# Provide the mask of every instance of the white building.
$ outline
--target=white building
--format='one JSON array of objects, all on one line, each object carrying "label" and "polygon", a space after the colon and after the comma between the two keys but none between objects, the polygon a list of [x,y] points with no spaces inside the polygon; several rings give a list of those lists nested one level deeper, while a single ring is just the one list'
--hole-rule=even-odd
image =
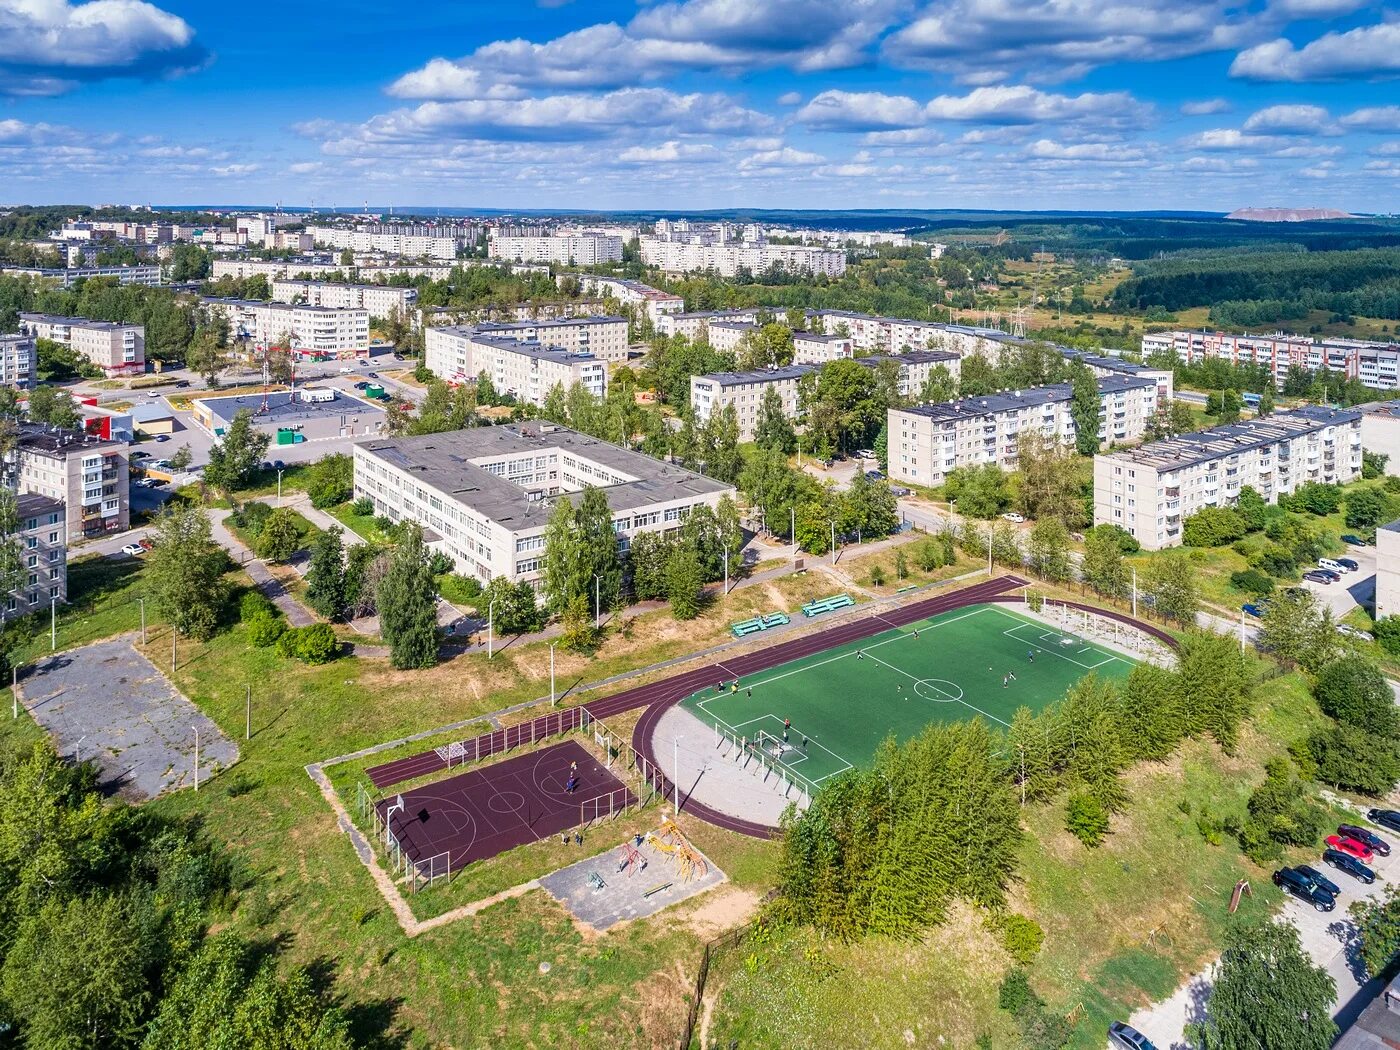
[{"label": "white building", "polygon": [[348,359],[365,353],[369,350],[369,312],[363,308],[345,309],[317,306],[206,297],[201,300],[211,311],[217,311],[228,319],[231,338],[248,340],[258,348],[281,345],[284,336],[290,338],[291,348],[303,354],[321,354]]},{"label": "white building", "polygon": [[480,322],[471,326],[479,334],[543,343],[577,353],[588,354],[599,360],[611,363],[628,360],[627,323],[625,318],[603,315],[597,316],[533,319],[523,319],[507,322]]},{"label": "white building", "polygon": [[11,276],[28,276],[57,282],[62,287],[70,287],[79,281],[97,277],[115,277],[119,283],[158,287],[162,282],[160,265],[129,265],[122,266],[29,267],[15,266],[0,266],[0,274]]},{"label": "white building", "polygon": [[1338,410],[1311,406],[1145,444],[1138,448],[1096,456],[1094,466],[1094,524],[1115,524],[1125,529],[1149,551],[1181,544],[1182,521],[1205,507],[1235,505],[1243,486],[1251,486],[1269,503],[1309,482],[1344,484],[1360,476],[1362,461],[1361,413],[1356,410]]},{"label": "white building", "polygon": [[830,361],[855,357],[853,342],[849,336],[829,335],[803,331],[793,332],[794,363],[803,364],[822,364]]},{"label": "white building", "polygon": [[16,447],[18,467],[17,488],[22,493],[35,493],[63,503],[67,509],[65,517],[65,539],[69,544],[87,537],[126,530],[130,524],[129,493],[129,467],[125,442],[105,439],[76,431],[57,429],[41,424],[21,423]]},{"label": "white building", "polygon": [[707,326],[707,336],[709,344],[713,350],[722,353],[736,352],[747,337],[760,329],[757,324],[737,321],[710,321]]},{"label": "white building", "polygon": [[680,313],[673,313],[662,316],[657,323],[657,328],[660,333],[667,336],[682,335],[693,342],[708,338],[709,324],[714,323],[733,323],[756,324],[762,308],[733,310]]},{"label": "white building", "polygon": [[360,226],[355,228],[308,226],[306,231],[318,246],[357,252],[380,252],[406,259],[419,258],[454,260],[460,251],[474,244],[477,230],[473,227],[437,227],[389,224]]},{"label": "white building", "polygon": [[21,329],[36,338],[47,339],[68,347],[102,370],[108,377],[145,374],[144,346],[145,340],[144,326],[72,317],[22,312],[20,316]]},{"label": "white building", "polygon": [[[930,487],[941,485],[952,470],[992,463],[1006,470],[1016,469],[1020,435],[1032,430],[1053,441],[1069,444],[1075,442],[1077,430],[1071,411],[1073,387],[1066,383],[929,405],[888,410],[888,476],[893,480]],[[1157,408],[1157,386],[1152,380],[1112,376],[1097,381],[1101,403],[1099,445],[1140,439]]]},{"label": "white building", "polygon": [[0,335],[0,385],[20,389],[27,389],[34,383],[37,369],[37,347],[33,337],[21,333]]},{"label": "white building", "polygon": [[257,259],[238,256],[231,258],[217,258],[211,261],[211,277],[214,281],[227,276],[241,280],[256,276],[265,276],[269,281],[307,274],[312,277],[322,277],[346,270],[333,260],[312,258],[280,259]]},{"label": "white building", "polygon": [[1281,333],[1258,335],[1202,331],[1170,331],[1144,334],[1142,345],[1144,355],[1156,352],[1171,352],[1186,364],[1209,358],[1219,358],[1235,364],[1259,364],[1271,370],[1277,384],[1282,384],[1290,367],[1297,366],[1310,371],[1328,370],[1379,389],[1400,389],[1400,343],[1338,339],[1319,340]]},{"label": "white building", "polygon": [[643,236],[640,240],[641,262],[668,272],[713,271],[721,276],[735,276],[741,269],[756,274],[764,273],[776,267],[792,272],[836,277],[844,274],[846,267],[846,253],[817,247],[786,245],[763,245],[742,243],[708,243],[670,240]]},{"label": "white building", "polygon": [[4,596],[5,604],[0,609],[0,621],[50,609],[54,601],[61,604],[66,601],[66,558],[67,550],[65,506],[61,500],[30,492],[22,492],[16,497],[18,525],[15,538],[21,545],[23,559],[17,586]]},{"label": "white building", "polygon": [[528,262],[586,266],[621,261],[623,256],[623,240],[620,236],[588,231],[572,233],[543,233],[538,235],[516,236],[501,235],[494,230],[489,234],[488,253],[491,258]]},{"label": "white building", "polygon": [[456,571],[484,582],[499,576],[540,586],[545,549],[544,532],[554,498],[576,499],[585,485],[600,486],[608,498],[619,548],[626,552],[637,533],[677,531],[695,506],[715,506],[735,489],[690,471],[552,424],[535,421],[410,438],[374,440],[354,446],[355,497],[371,499],[377,514],[420,523],[428,533],[430,546],[453,559]]},{"label": "white building", "polygon": [[1374,616],[1375,620],[1400,615],[1400,519],[1384,525],[1377,530],[1375,539],[1377,559],[1375,583]]},{"label": "white building", "polygon": [[363,308],[373,317],[386,318],[395,311],[406,318],[417,303],[417,292],[415,288],[373,284],[347,284],[279,279],[272,282],[271,293],[274,301],[340,308]]},{"label": "white building", "polygon": [[1361,439],[1364,450],[1388,457],[1385,469],[1385,474],[1400,476],[1400,401],[1384,401],[1355,406],[1361,413]]},{"label": "white building", "polygon": [[535,339],[485,331],[480,327],[435,326],[427,329],[425,335],[425,363],[435,375],[452,383],[470,383],[485,374],[499,393],[512,395],[522,402],[541,405],[556,385],[567,391],[576,382],[596,397],[606,396],[607,368],[604,361],[590,353],[571,350],[561,346],[543,344]]},{"label": "white building", "polygon": [[656,289],[635,280],[580,273],[559,273],[555,279],[561,285],[567,279],[574,279],[579,282],[581,290],[585,295],[610,296],[626,306],[641,306],[654,325],[665,315],[684,312],[684,301],[682,297]]}]

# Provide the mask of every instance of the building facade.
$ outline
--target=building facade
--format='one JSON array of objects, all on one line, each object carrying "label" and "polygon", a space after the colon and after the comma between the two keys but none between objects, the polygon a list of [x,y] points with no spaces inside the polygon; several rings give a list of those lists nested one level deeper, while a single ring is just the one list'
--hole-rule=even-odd
[{"label": "building facade", "polygon": [[425,337],[425,362],[430,371],[451,383],[475,382],[484,373],[498,392],[511,394],[519,400],[541,406],[556,385],[568,391],[576,382],[596,397],[605,397],[607,385],[607,365],[587,351],[575,351],[508,334],[500,334],[477,327],[439,326],[426,329]]},{"label": "building facade", "polygon": [[818,247],[738,243],[715,243],[661,239],[648,236],[640,238],[641,262],[669,272],[713,271],[721,276],[733,277],[742,269],[758,275],[776,267],[795,273],[836,277],[843,275],[846,269],[846,253]]},{"label": "building facade", "polygon": [[650,321],[655,325],[663,315],[684,312],[684,301],[682,297],[656,289],[635,280],[580,273],[560,273],[556,279],[561,286],[566,279],[577,280],[584,295],[611,296],[624,305],[641,307]]},{"label": "building facade", "polygon": [[20,427],[16,449],[18,490],[44,496],[61,503],[68,509],[65,515],[65,542],[72,543],[84,538],[127,529],[130,524],[129,495],[129,468],[125,442],[106,440],[79,432],[53,428],[24,422]]},{"label": "building facade", "polygon": [[793,332],[794,363],[803,364],[821,364],[836,360],[852,358],[854,354],[854,342],[849,336],[829,335],[805,331]]},{"label": "building facade", "polygon": [[124,266],[26,267],[14,266],[0,266],[0,274],[14,276],[29,276],[58,283],[62,287],[70,287],[79,281],[97,277],[111,277],[117,279],[118,283],[148,286],[159,286],[162,282],[160,265],[130,265]]},{"label": "building facade", "polygon": [[414,288],[372,284],[345,284],[285,279],[276,279],[271,284],[272,300],[279,302],[338,308],[365,309],[371,317],[387,318],[394,310],[406,318],[416,305],[418,291]]},{"label": "building facade", "polygon": [[1384,470],[1387,475],[1400,475],[1400,399],[1382,402],[1374,402],[1356,406],[1361,413],[1361,439],[1364,450],[1388,457]]},{"label": "building facade", "polygon": [[261,259],[237,256],[230,258],[214,258],[211,263],[211,279],[216,280],[227,277],[243,280],[255,276],[264,276],[270,281],[306,274],[312,277],[322,277],[347,270],[335,260],[327,258]]},{"label": "building facade", "polygon": [[1204,331],[1180,330],[1145,334],[1142,341],[1143,355],[1162,352],[1173,353],[1181,362],[1190,363],[1209,358],[1223,359],[1235,364],[1262,365],[1270,370],[1280,387],[1290,367],[1300,367],[1310,371],[1328,370],[1379,389],[1400,389],[1400,343],[1339,339],[1318,340],[1307,337],[1277,333],[1266,335],[1240,334]]},{"label": "building facade", "polygon": [[681,335],[693,342],[709,339],[709,326],[713,323],[756,324],[762,311],[758,308],[666,314],[657,321],[657,330],[667,336]]},{"label": "building facade", "polygon": [[369,312],[362,308],[350,309],[248,300],[206,298],[201,301],[212,311],[219,312],[229,321],[231,338],[250,340],[255,347],[280,346],[285,338],[289,338],[292,349],[303,354],[314,354],[342,358],[351,358],[369,351]]},{"label": "building facade", "polygon": [[555,498],[576,499],[586,484],[600,487],[608,498],[619,548],[625,552],[638,532],[676,532],[697,505],[715,506],[735,489],[718,481],[553,424],[535,421],[418,437],[358,442],[353,449],[355,496],[371,499],[376,512],[396,521],[413,520],[424,527],[431,547],[451,557],[458,572],[484,582],[499,576],[541,587],[545,551],[544,530]]},{"label": "building facade", "polygon": [[34,338],[23,333],[0,335],[0,385],[20,389],[28,389],[35,381],[37,369],[37,346]]},{"label": "building facade", "polygon": [[623,240],[621,236],[594,232],[546,233],[519,236],[503,235],[494,230],[489,234],[488,253],[491,258],[523,262],[548,263],[583,266],[623,261]]},{"label": "building facade", "polygon": [[145,339],[144,326],[70,317],[23,312],[20,316],[21,329],[36,338],[48,339],[68,347],[100,369],[108,376],[139,375],[145,372]]},{"label": "building facade", "polygon": [[1378,620],[1387,617],[1400,615],[1400,519],[1380,527],[1376,533],[1376,551],[1377,555],[1374,618]]},{"label": "building facade", "polygon": [[1309,406],[1297,410],[1148,443],[1136,449],[1102,454],[1094,462],[1094,524],[1115,524],[1127,530],[1149,551],[1181,544],[1182,521],[1203,508],[1235,505],[1242,487],[1250,486],[1269,503],[1309,482],[1344,484],[1360,476],[1362,461],[1361,412]]},{"label": "building facade", "polygon": [[6,596],[5,604],[0,611],[0,620],[8,620],[49,609],[52,602],[66,603],[66,560],[67,546],[64,504],[60,501],[37,493],[23,492],[17,496],[18,530],[16,538],[20,546],[21,576],[19,585]]},{"label": "building facade", "polygon": [[[888,474],[891,480],[931,487],[942,484],[953,469],[991,464],[1006,470],[1016,469],[1021,435],[1032,431],[1055,443],[1073,444],[1078,432],[1071,410],[1072,385],[1054,384],[1036,388],[936,404],[888,410]],[[1099,445],[1139,439],[1156,412],[1158,401],[1157,385],[1148,379],[1113,377],[1097,380],[1100,400]]]}]

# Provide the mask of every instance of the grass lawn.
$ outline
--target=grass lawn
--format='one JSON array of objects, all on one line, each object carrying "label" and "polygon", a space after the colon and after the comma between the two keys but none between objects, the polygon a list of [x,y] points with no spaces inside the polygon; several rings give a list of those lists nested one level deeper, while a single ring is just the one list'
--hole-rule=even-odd
[{"label": "grass lawn", "polygon": [[[321,531],[300,513],[294,510],[289,510],[290,515],[299,537],[296,549],[301,550],[309,548]],[[231,533],[252,550],[257,551],[259,538],[250,534],[246,528],[235,525],[231,517],[225,520],[225,525]]]},{"label": "grass lawn", "polygon": [[368,543],[383,545],[390,542],[389,536],[378,526],[374,515],[361,515],[354,512],[352,503],[347,502],[327,509],[327,512],[337,519],[350,532],[355,534]]},{"label": "grass lawn", "polygon": [[[924,537],[873,554],[869,554],[848,560],[843,558],[838,563],[838,567],[862,586],[868,588],[881,595],[890,595],[905,587],[917,586],[952,578],[987,567],[984,559],[972,559],[959,550],[955,552],[956,560],[948,565],[927,571],[920,569],[917,564],[916,551]],[[900,578],[897,571],[898,552],[903,552],[906,576]],[[876,585],[871,575],[874,568],[883,573],[885,583]]]}]

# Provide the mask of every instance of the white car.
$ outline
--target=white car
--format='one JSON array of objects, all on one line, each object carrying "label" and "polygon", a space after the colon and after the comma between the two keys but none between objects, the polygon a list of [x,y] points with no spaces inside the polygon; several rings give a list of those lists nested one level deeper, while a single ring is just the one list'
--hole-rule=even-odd
[{"label": "white car", "polygon": [[1369,633],[1344,623],[1336,625],[1337,631],[1343,635],[1365,641],[1374,641],[1373,636]]},{"label": "white car", "polygon": [[1014,512],[1008,512],[1001,515],[1002,518],[1007,521],[1018,524],[1022,523],[1026,520],[1024,516]]},{"label": "white car", "polygon": [[122,548],[121,553],[134,557],[143,555],[145,550],[140,543],[133,542],[126,545]]}]

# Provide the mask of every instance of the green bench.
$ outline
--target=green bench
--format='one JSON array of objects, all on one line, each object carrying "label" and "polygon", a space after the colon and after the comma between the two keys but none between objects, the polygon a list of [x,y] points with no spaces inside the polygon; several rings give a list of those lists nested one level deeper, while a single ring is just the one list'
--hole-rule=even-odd
[{"label": "green bench", "polygon": [[789,624],[790,620],[786,613],[776,612],[762,617],[763,625],[765,629],[770,629],[774,627]]},{"label": "green bench", "polygon": [[904,593],[915,590],[917,589],[918,585],[907,585],[897,589],[897,593]]},{"label": "green bench", "polygon": [[650,898],[651,896],[670,888],[673,882],[664,882],[656,885],[644,891],[642,895],[644,899]]},{"label": "green bench", "polygon": [[599,892],[604,889],[605,883],[600,874],[596,871],[590,871],[587,877],[587,882],[594,892]]},{"label": "green bench", "polygon": [[731,629],[736,637],[741,637],[764,630],[766,626],[762,619],[755,618],[749,620],[738,622],[731,625]]},{"label": "green bench", "polygon": [[854,601],[845,593],[822,599],[815,600],[802,606],[803,615],[810,617],[819,615],[842,608],[854,606]]}]

